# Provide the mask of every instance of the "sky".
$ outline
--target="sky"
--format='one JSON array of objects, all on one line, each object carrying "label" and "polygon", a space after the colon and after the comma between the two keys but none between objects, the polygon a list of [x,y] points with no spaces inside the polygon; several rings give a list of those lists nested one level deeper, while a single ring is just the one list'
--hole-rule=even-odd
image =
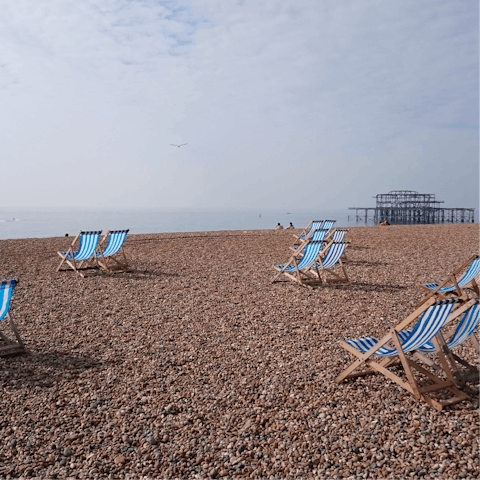
[{"label": "sky", "polygon": [[[1,205],[6,206],[120,207],[257,209],[326,207],[330,210],[374,205],[374,194],[403,189],[435,194],[448,207],[479,207],[479,4],[473,0],[181,0],[42,0],[3,1],[0,19],[0,75]],[[188,143],[180,149],[170,145]]]}]

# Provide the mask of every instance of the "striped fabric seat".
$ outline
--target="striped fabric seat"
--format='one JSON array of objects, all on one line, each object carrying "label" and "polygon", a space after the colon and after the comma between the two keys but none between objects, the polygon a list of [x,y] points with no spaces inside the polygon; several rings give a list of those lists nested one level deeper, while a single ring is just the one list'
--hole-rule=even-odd
[{"label": "striped fabric seat", "polygon": [[80,244],[78,250],[74,252],[70,250],[68,251],[60,252],[67,260],[71,260],[80,261],[87,260],[93,257],[97,248],[101,232],[102,231],[91,231],[85,232],[81,231],[80,234]]},{"label": "striped fabric seat", "polygon": [[[130,271],[124,249],[124,243],[129,230],[116,230],[108,231],[97,250],[96,256],[98,266],[108,273]],[[108,237],[108,242],[103,251],[99,250]]]},{"label": "striped fabric seat", "polygon": [[314,241],[323,242],[323,241],[329,230],[325,229],[321,229],[313,232],[313,233],[309,239],[310,241]]},{"label": "striped fabric seat", "polygon": [[0,356],[5,356],[16,355],[26,353],[26,350],[20,336],[16,325],[13,321],[11,314],[9,312],[9,308],[14,287],[17,283],[17,279],[13,279],[9,280],[2,280],[0,284],[0,322],[5,318],[8,318],[10,326],[15,336],[16,341],[11,340],[5,333],[0,332]]},{"label": "striped fabric seat", "polygon": [[300,239],[304,239],[314,231],[323,229],[324,220],[320,221],[313,221],[310,223],[310,227],[308,229],[305,233],[300,235],[295,235]]},{"label": "striped fabric seat", "polygon": [[[413,329],[405,332],[400,338],[402,342],[402,348],[403,352],[410,352],[419,349],[429,342],[440,332],[452,310],[453,307],[457,300],[440,300],[426,310],[420,317]],[[367,337],[357,339],[347,340],[346,343],[363,353],[365,353],[377,344],[378,340],[374,337]],[[391,357],[399,355],[397,349],[383,346],[373,353],[375,356],[386,357]]]},{"label": "striped fabric seat", "polygon": [[[60,264],[57,269],[57,273],[61,269],[64,263],[81,276],[84,277],[84,274],[79,270],[93,267],[90,266],[93,262],[95,269],[98,265],[96,263],[96,254],[100,239],[101,231],[81,231],[74,239],[70,247],[67,251],[61,251],[57,252],[62,259]],[[80,238],[78,250],[74,251],[75,244]]]},{"label": "striped fabric seat", "polygon": [[298,262],[296,266],[292,263],[285,265],[276,265],[275,268],[280,271],[292,273],[298,270],[303,270],[311,267],[314,263],[317,258],[320,251],[323,245],[324,241],[312,241],[307,244],[302,251],[303,251],[303,256]]},{"label": "striped fabric seat", "polygon": [[326,230],[329,231],[331,230],[336,221],[334,220],[325,220],[321,228]]},{"label": "striped fabric seat", "polygon": [[[463,275],[457,282],[460,288],[464,287],[470,283],[479,275],[480,271],[480,259],[477,255],[471,263],[467,270]],[[438,289],[439,293],[444,293],[453,292],[456,288],[454,284],[447,286]],[[425,287],[431,290],[435,290],[439,285],[435,283],[424,284]]]},{"label": "striped fabric seat", "polygon": [[106,258],[117,254],[122,247],[129,230],[118,230],[109,232],[109,238],[108,243],[103,252],[97,252],[97,257],[102,257]]},{"label": "striped fabric seat", "polygon": [[0,287],[0,321],[7,315],[8,311],[13,290],[16,284],[15,278],[10,280],[2,280]]},{"label": "striped fabric seat", "polygon": [[340,230],[338,229],[334,231],[333,234],[332,238],[333,242],[338,243],[343,242],[345,236],[347,232],[347,230],[343,229]]},{"label": "striped fabric seat", "polygon": [[344,254],[347,243],[342,242],[340,243],[332,243],[328,249],[324,257],[320,263],[317,263],[317,269],[329,269],[335,266],[343,255]]},{"label": "striped fabric seat", "polygon": [[[454,333],[450,339],[446,343],[450,350],[463,343],[471,336],[478,326],[480,322],[480,306],[478,302],[465,312]],[[435,353],[436,351],[433,342],[427,342],[422,346],[418,350],[424,353]],[[398,336],[403,344],[408,339],[412,332],[412,330],[403,330],[398,333]]]}]

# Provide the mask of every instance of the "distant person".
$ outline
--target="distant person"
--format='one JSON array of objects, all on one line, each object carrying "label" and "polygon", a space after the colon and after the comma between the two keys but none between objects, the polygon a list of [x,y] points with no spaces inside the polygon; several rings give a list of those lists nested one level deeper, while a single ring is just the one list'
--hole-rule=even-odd
[{"label": "distant person", "polygon": [[280,223],[276,223],[278,224],[274,227],[274,229],[279,230],[284,228]]},{"label": "distant person", "polygon": [[292,222],[290,222],[288,227],[286,228],[289,229],[295,229],[295,228]]}]

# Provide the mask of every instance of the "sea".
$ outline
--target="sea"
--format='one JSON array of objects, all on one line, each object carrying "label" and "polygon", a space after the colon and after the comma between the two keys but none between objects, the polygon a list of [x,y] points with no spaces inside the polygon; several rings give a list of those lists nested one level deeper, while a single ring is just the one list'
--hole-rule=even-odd
[{"label": "sea", "polygon": [[0,207],[0,239],[40,238],[76,235],[79,231],[129,229],[132,234],[151,233],[241,230],[252,230],[273,229],[278,222],[285,227],[291,222],[296,228],[303,228],[312,220],[320,220],[325,219],[336,220],[336,226],[348,226],[348,209],[336,211],[319,208],[315,210],[285,210],[251,209],[247,210],[237,209],[135,209],[57,208]]}]

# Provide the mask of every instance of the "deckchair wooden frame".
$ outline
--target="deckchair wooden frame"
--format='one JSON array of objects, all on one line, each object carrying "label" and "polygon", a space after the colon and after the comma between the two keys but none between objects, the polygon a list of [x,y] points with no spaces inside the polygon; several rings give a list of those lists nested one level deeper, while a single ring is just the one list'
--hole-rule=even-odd
[{"label": "deckchair wooden frame", "polygon": [[18,331],[18,329],[10,313],[7,313],[4,318],[8,318],[10,326],[15,336],[17,341],[13,341],[1,332],[0,333],[0,337],[6,345],[4,346],[0,346],[0,357],[28,353]]},{"label": "deckchair wooden frame", "polygon": [[[308,245],[308,240],[304,243],[285,265],[283,269],[279,271],[272,281],[272,283],[276,282],[278,278],[282,274],[303,286],[311,288],[327,283],[351,283],[344,265],[339,257],[338,264],[343,272],[343,277],[331,270],[335,267],[327,268],[318,268],[317,262],[323,267],[323,260],[328,252],[328,248],[336,242],[330,241],[324,243],[311,267],[307,269],[298,269],[298,262],[301,258],[301,249]],[[285,271],[285,267],[292,265],[296,268],[294,274],[290,272]],[[329,275],[334,278],[328,278]],[[342,243],[349,243],[347,242],[339,242]]]},{"label": "deckchair wooden frame", "polygon": [[[67,251],[63,254],[59,250],[57,253],[62,259],[62,260],[56,271],[56,272],[60,271],[61,267],[65,263],[72,269],[81,276],[84,277],[86,276],[79,270],[85,270],[91,268],[97,268],[98,264],[96,254],[96,249],[90,258],[82,260],[78,262],[75,259],[74,253],[74,248],[75,244],[82,234],[87,233],[86,231],[80,231],[74,239],[71,245]],[[71,259],[67,259],[69,254],[71,255]]]},{"label": "deckchair wooden frame", "polygon": [[[439,345],[443,353],[448,360],[450,365],[450,370],[452,371],[455,383],[458,387],[463,389],[469,393],[478,393],[478,391],[471,389],[465,384],[468,382],[478,382],[480,379],[480,373],[477,367],[470,364],[460,357],[453,353],[446,340],[454,335],[457,327],[452,327],[444,336],[441,332]],[[472,343],[477,353],[479,353],[479,344],[474,332],[465,341]],[[425,352],[415,352],[420,356],[422,361],[426,360]],[[471,299],[469,303],[478,302],[478,299]]]},{"label": "deckchair wooden frame", "polygon": [[[310,286],[304,281],[312,279],[311,275],[307,273],[307,270],[302,270],[298,268],[298,263],[303,256],[304,253],[303,250],[309,242],[309,240],[305,240],[298,248],[288,261],[283,265],[283,269],[279,270],[273,279],[271,283],[275,283],[280,276],[284,275],[288,278],[298,283],[303,286]],[[285,271],[286,268],[291,265],[295,267],[295,274]],[[325,248],[325,245],[323,245],[320,250],[316,258],[322,253]],[[324,240],[321,242],[325,244]],[[315,265],[316,261],[315,259],[314,263]]]},{"label": "deckchair wooden frame", "polygon": [[[0,357],[10,356],[23,354],[28,353],[22,340],[18,330],[17,326],[14,321],[12,316],[8,310],[0,323],[7,318],[9,322],[10,327],[14,334],[16,341],[14,341],[7,337],[4,333],[0,332],[0,339],[6,344],[0,346]],[[18,284],[18,280],[15,279],[15,284],[13,288]]]},{"label": "deckchair wooden frame", "polygon": [[[107,240],[112,231],[108,230],[105,235],[99,243],[96,251],[95,260],[99,267],[105,271],[109,274],[123,272],[130,272],[131,268],[129,267],[127,258],[124,249],[124,244],[122,244],[121,248],[113,255],[106,257],[103,254],[103,245]],[[123,262],[115,256],[121,255],[123,258]],[[112,261],[115,265],[112,265]]]},{"label": "deckchair wooden frame", "polygon": [[[470,288],[467,286],[461,287],[458,285],[457,276],[469,266],[478,255],[472,255],[449,275],[433,290],[421,284],[418,285],[421,289],[425,290],[429,293],[418,302],[416,306],[419,306],[428,300],[433,297],[440,299],[444,299],[448,298],[448,294],[452,295],[461,296],[462,294],[462,288]],[[471,288],[478,297],[479,295],[479,287],[475,279],[470,282]],[[451,292],[441,292],[440,289],[444,287],[449,283],[453,283],[455,290]]]},{"label": "deckchair wooden frame", "polygon": [[[422,400],[435,409],[440,410],[447,406],[470,399],[469,395],[457,388],[454,374],[447,360],[442,346],[445,342],[440,332],[432,341],[434,345],[443,370],[448,379],[446,381],[426,369],[405,354],[398,336],[398,332],[404,329],[414,321],[431,306],[436,303],[437,298],[430,298],[419,307],[403,321],[392,329],[364,354],[344,341],[340,342],[341,346],[355,357],[355,361],[336,378],[337,385],[347,379],[370,375],[378,373],[382,374],[413,395],[419,400]],[[446,323],[448,323],[459,317],[474,304],[474,300],[469,301],[464,294],[459,300],[464,303],[451,313]],[[392,343],[397,350],[398,355],[394,357],[383,357],[377,362],[372,355],[381,347]],[[428,394],[442,390],[448,390],[453,396],[444,400],[436,400]],[[414,375],[414,370],[421,374],[433,383],[420,387]],[[407,382],[387,368],[393,366],[401,366],[407,378]],[[361,366],[368,366],[367,370],[355,372]]]}]

